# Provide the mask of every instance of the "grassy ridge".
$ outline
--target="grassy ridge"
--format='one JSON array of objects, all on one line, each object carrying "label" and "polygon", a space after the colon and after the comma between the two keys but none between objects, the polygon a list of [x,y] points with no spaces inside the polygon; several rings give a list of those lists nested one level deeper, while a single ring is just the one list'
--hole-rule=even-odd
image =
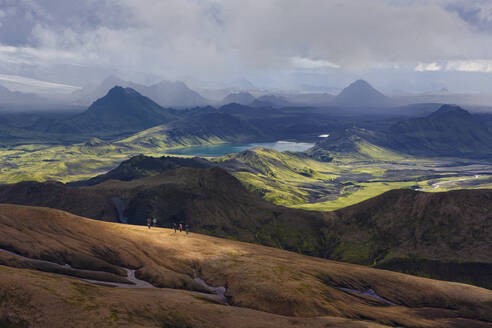
[{"label": "grassy ridge", "polygon": [[[442,191],[463,188],[464,182],[446,184],[434,190],[431,185],[440,182],[470,178],[470,173],[455,171],[436,171],[442,163],[428,159],[399,154],[357,138],[352,145],[356,151],[330,153],[333,159],[328,162],[317,161],[303,154],[285,152],[281,153],[270,149],[256,149],[215,159],[218,164],[234,174],[248,189],[256,192],[269,201],[280,205],[311,210],[326,211],[339,209],[371,198],[393,189],[407,189],[430,188],[429,191]],[[490,183],[490,175],[482,175],[475,183]]]},{"label": "grassy ridge", "polygon": [[62,182],[68,182],[87,179],[96,175],[104,173],[115,167],[122,161],[134,156],[141,154],[149,156],[162,156],[168,149],[196,145],[224,143],[225,141],[217,137],[203,138],[194,137],[186,138],[181,137],[174,139],[170,138],[157,127],[145,131],[129,138],[111,143],[94,138],[85,143],[64,146],[42,145],[26,145],[14,147],[4,150],[0,148],[0,183],[14,183],[27,180],[38,181],[56,180]]},{"label": "grassy ridge", "polygon": [[[364,139],[357,138],[350,141],[352,151],[330,151],[331,161],[327,162],[316,160],[304,154],[285,152],[281,153],[270,149],[257,149],[213,159],[219,165],[235,175],[249,189],[256,192],[270,202],[281,205],[311,210],[329,211],[351,205],[376,196],[392,189],[409,188],[426,188],[426,191],[442,191],[463,188],[478,188],[490,186],[492,180],[490,175],[485,174],[472,181],[450,183],[434,189],[431,184],[471,177],[468,171],[448,169],[436,171],[441,165],[451,165],[438,160],[421,158],[400,154],[372,144]],[[114,142],[107,142],[94,138],[87,142],[68,146],[54,145],[23,145],[0,150],[0,183],[14,183],[26,180],[42,181],[51,180],[69,182],[87,179],[116,167],[122,161],[139,154],[160,157],[170,149],[195,145],[218,144],[228,142],[214,135],[206,137],[174,135],[164,124]]]}]

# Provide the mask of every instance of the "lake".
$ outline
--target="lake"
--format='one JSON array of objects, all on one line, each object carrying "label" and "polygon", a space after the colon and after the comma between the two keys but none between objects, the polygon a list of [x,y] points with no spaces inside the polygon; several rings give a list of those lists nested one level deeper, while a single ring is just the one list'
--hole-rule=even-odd
[{"label": "lake", "polygon": [[250,149],[260,147],[273,149],[281,152],[283,151],[302,152],[314,146],[314,143],[280,141],[275,142],[259,143],[240,143],[236,144],[234,143],[214,145],[189,147],[176,149],[167,151],[168,154],[197,156],[202,157],[217,157],[240,152]]}]

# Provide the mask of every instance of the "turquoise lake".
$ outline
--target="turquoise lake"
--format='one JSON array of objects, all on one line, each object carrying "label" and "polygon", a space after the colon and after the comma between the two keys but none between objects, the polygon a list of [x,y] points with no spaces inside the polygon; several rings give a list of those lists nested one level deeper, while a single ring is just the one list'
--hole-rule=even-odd
[{"label": "turquoise lake", "polygon": [[283,151],[302,152],[314,146],[314,143],[280,141],[275,142],[238,144],[233,143],[205,146],[189,147],[171,150],[167,152],[168,154],[196,156],[203,157],[216,157],[239,152],[249,149],[261,147],[273,149],[281,152]]}]

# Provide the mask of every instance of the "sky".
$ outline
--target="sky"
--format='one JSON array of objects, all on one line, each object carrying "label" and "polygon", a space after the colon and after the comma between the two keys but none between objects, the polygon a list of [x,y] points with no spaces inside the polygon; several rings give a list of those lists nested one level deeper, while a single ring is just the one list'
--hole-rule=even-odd
[{"label": "sky", "polygon": [[492,1],[482,0],[102,0],[0,0],[0,83],[12,88],[27,87],[68,92],[90,83],[95,83],[111,75],[146,84],[164,79],[185,81],[192,85],[213,88],[232,86],[245,79],[258,88],[277,90],[323,91],[334,92],[356,79],[363,78],[386,93],[421,92],[448,89],[453,92],[491,92],[492,80]]}]

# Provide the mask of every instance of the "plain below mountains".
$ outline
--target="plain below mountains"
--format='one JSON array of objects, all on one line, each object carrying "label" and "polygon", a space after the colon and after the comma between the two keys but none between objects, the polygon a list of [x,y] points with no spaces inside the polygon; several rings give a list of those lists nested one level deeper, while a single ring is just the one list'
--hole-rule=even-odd
[{"label": "plain below mountains", "polygon": [[169,227],[175,222],[188,223],[193,231],[281,248],[309,255],[379,267],[447,280],[459,281],[492,288],[489,272],[492,268],[491,211],[486,205],[492,200],[491,190],[469,190],[441,193],[426,193],[407,190],[395,190],[359,204],[333,212],[319,212],[291,209],[268,203],[256,194],[249,191],[235,178],[225,171],[216,167],[205,168],[211,163],[193,159],[149,158],[141,156],[123,163],[119,168],[104,175],[80,184],[89,186],[72,187],[54,182],[41,183],[29,182],[0,186],[0,202],[57,208],[88,217],[112,221],[124,220],[134,224],[144,224],[149,216],[157,217],[160,225]]}]

